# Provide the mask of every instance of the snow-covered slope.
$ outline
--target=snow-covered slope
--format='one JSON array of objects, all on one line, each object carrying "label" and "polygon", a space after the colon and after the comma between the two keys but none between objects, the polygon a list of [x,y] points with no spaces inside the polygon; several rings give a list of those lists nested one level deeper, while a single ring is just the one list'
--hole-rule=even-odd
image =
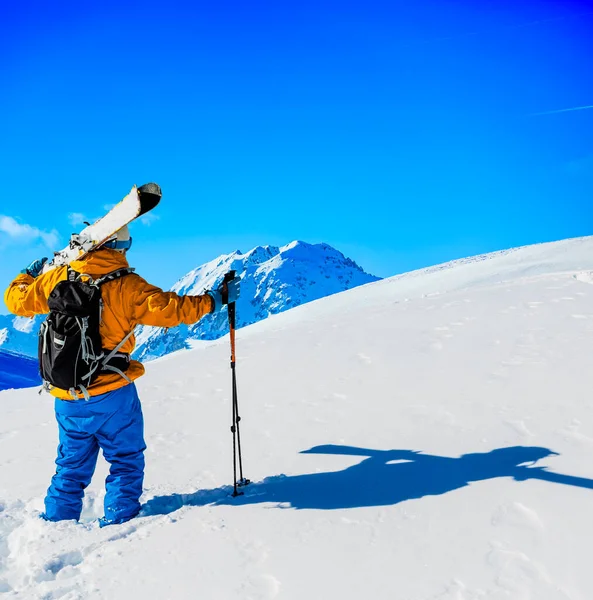
[{"label": "snow-covered slope", "polygon": [[[375,281],[379,278],[366,273],[355,263],[327,244],[312,244],[296,241],[280,248],[272,246],[257,247],[245,254],[238,251],[220,257],[191,271],[174,285],[172,290],[180,294],[196,295],[217,287],[228,271],[234,270],[242,277],[241,296],[237,304],[237,328],[243,327],[307,302]],[[169,329],[142,327],[137,332],[136,358],[145,360],[159,357],[179,349],[191,347],[192,340],[210,340],[219,338],[228,330],[227,315],[225,310],[213,315],[208,315],[197,324]]]},{"label": "snow-covered slope", "polygon": [[593,237],[520,249],[391,278],[303,305],[238,331],[237,368],[245,475],[254,481],[242,498],[231,499],[230,383],[228,338],[207,342],[149,363],[138,385],[144,408],[148,449],[143,515],[130,523],[100,530],[92,522],[101,512],[103,463],[87,493],[83,523],[48,524],[35,518],[52,472],[57,439],[51,401],[32,390],[0,393],[0,585],[6,598],[87,599],[234,598],[424,600],[589,600],[593,595],[589,550],[593,529],[593,414],[591,409],[593,316]]}]

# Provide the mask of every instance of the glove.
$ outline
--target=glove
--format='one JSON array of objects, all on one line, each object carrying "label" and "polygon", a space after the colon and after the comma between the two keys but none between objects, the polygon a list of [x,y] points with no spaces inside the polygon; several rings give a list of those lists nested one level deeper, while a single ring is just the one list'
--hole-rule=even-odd
[{"label": "glove", "polygon": [[[240,295],[240,278],[235,275],[235,278],[225,284],[221,284],[217,289],[205,292],[211,296],[214,302],[214,308],[213,312],[220,310],[224,304],[236,302]],[[223,303],[223,291],[226,284],[228,292],[228,301]]]},{"label": "glove", "polygon": [[45,264],[48,260],[47,256],[34,261],[27,267],[20,272],[23,274],[28,274],[34,278],[38,277],[41,273]]}]

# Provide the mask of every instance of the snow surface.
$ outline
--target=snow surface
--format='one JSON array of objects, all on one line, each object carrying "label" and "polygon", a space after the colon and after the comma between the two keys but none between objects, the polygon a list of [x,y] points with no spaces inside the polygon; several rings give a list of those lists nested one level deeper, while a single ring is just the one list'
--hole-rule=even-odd
[{"label": "snow surface", "polygon": [[591,600],[593,592],[589,553],[593,531],[593,406],[590,400],[593,321],[593,238],[583,238],[479,257],[384,280],[297,307],[237,332],[237,369],[245,474],[254,481],[242,498],[231,499],[230,380],[228,338],[207,342],[148,363],[146,376],[137,382],[145,411],[148,450],[143,514],[128,524],[98,530],[93,521],[101,514],[103,463],[87,493],[82,523],[49,524],[36,518],[51,474],[57,437],[51,400],[32,389],[0,393],[0,590],[6,598],[81,599],[175,598],[240,599],[553,600]]}]

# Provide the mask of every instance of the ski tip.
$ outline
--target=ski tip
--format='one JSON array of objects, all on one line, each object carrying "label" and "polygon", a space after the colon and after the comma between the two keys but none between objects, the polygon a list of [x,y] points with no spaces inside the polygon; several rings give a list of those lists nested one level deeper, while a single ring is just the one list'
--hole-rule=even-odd
[{"label": "ski tip", "polygon": [[162,191],[160,187],[157,183],[151,182],[143,185],[137,188],[138,194],[141,204],[141,210],[140,215],[150,211],[160,202],[162,195]]},{"label": "ski tip", "polygon": [[157,183],[151,182],[143,185],[138,188],[139,194],[148,194],[157,196],[162,197],[162,191],[160,187]]}]

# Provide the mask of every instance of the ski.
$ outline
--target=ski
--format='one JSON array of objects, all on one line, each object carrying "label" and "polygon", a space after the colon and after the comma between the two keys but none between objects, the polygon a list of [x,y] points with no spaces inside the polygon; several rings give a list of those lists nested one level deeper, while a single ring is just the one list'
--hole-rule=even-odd
[{"label": "ski", "polygon": [[55,253],[53,259],[45,265],[43,273],[55,268],[66,265],[85,256],[111,238],[117,231],[137,218],[147,213],[157,206],[161,198],[161,189],[156,183],[149,183],[138,188],[134,186],[128,194],[104,216],[86,227],[79,234],[73,234],[67,247]]}]

